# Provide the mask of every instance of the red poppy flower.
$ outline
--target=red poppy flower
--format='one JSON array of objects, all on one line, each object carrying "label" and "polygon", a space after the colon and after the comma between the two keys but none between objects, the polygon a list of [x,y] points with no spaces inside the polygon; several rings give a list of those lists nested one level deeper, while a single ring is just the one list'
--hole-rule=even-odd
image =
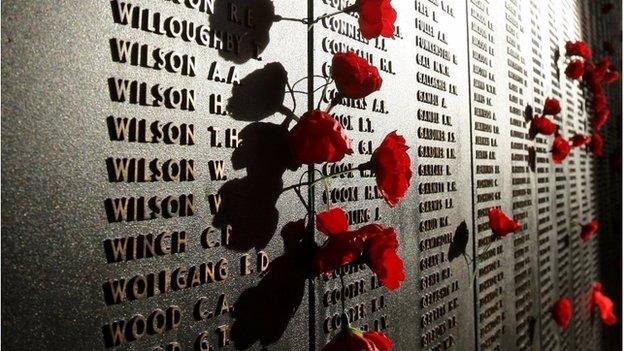
[{"label": "red poppy flower", "polygon": [[607,108],[602,108],[596,111],[595,110],[595,115],[591,122],[592,126],[596,129],[601,129],[603,125],[607,122],[610,112]]},{"label": "red poppy flower", "polygon": [[553,141],[553,144],[551,149],[553,162],[556,164],[560,164],[567,157],[571,150],[571,147],[567,140],[562,137],[557,135]]},{"label": "red poppy flower", "polygon": [[612,67],[610,58],[607,56],[603,56],[601,60],[595,65],[594,72],[598,73],[601,75],[603,75]]},{"label": "red poppy flower", "polygon": [[608,84],[610,84],[616,82],[619,78],[619,72],[616,70],[613,70],[606,72],[604,76],[604,82]]},{"label": "red poppy flower", "polygon": [[404,267],[403,261],[397,254],[397,250],[399,245],[395,229],[393,228],[384,228],[375,224],[362,227],[358,231],[367,237],[366,248],[367,262],[375,273],[382,284],[390,290],[397,290],[400,286],[401,282],[405,280]]},{"label": "red poppy flower", "polygon": [[543,109],[543,114],[546,115],[556,115],[560,113],[561,111],[560,103],[559,103],[558,99],[554,98],[546,98],[545,101]]},{"label": "red poppy flower", "polygon": [[412,176],[411,161],[407,151],[409,148],[405,143],[405,138],[399,135],[394,131],[386,136],[379,147],[375,150],[371,159],[371,164],[376,176],[376,181],[379,189],[383,197],[390,207],[394,207],[405,195],[410,185],[410,181]]},{"label": "red poppy flower", "polygon": [[593,220],[586,224],[581,226],[581,234],[580,236],[583,241],[585,241],[589,240],[592,236],[596,234],[599,228],[598,220],[594,219]]},{"label": "red poppy flower", "polygon": [[590,63],[585,63],[585,73],[583,77],[584,81],[587,83],[591,90],[594,95],[603,95],[603,90],[601,86],[604,80],[604,71],[600,70]]},{"label": "red poppy flower", "polygon": [[573,147],[579,147],[588,144],[591,140],[591,136],[587,136],[580,134],[576,133],[571,139],[572,148]]},{"label": "red poppy flower", "polygon": [[606,57],[603,57],[596,67],[596,69],[595,70],[604,75],[609,69],[611,67],[611,63],[610,58],[605,56]]},{"label": "red poppy flower", "polygon": [[333,208],[323,212],[318,213],[316,217],[316,226],[318,230],[328,236],[332,236],[341,234],[347,232],[349,228],[348,219],[346,212],[340,208]]},{"label": "red poppy flower", "polygon": [[596,68],[594,64],[590,61],[585,61],[584,64],[584,69],[586,73],[592,72]]},{"label": "red poppy flower", "polygon": [[583,62],[579,60],[572,60],[568,65],[566,68],[565,73],[567,77],[574,80],[578,79],[583,76],[585,70],[584,66],[585,67]]},{"label": "red poppy flower", "polygon": [[317,229],[329,237],[324,244],[318,251],[315,257],[315,264],[321,274],[329,274],[337,268],[361,258],[369,265],[382,284],[391,290],[396,290],[405,279],[403,260],[396,254],[399,245],[395,229],[391,227],[385,228],[376,224],[370,224],[353,231],[349,231],[346,213],[340,209],[333,209],[317,214]]},{"label": "red poppy flower", "polygon": [[589,61],[585,61],[584,63],[584,67],[585,75],[584,79],[588,79],[587,78],[586,76],[592,73],[596,68],[596,67],[593,63]]},{"label": "red poppy flower", "polygon": [[507,236],[509,233],[518,231],[521,227],[518,221],[509,218],[501,209],[497,208],[490,208],[488,213],[489,219],[489,225],[492,231],[497,235],[503,237]]},{"label": "red poppy flower", "polygon": [[608,41],[604,41],[606,42],[603,42],[603,50],[607,52],[609,54],[613,54],[615,53],[615,49],[612,43]]},{"label": "red poppy flower", "polygon": [[344,97],[357,99],[365,97],[381,88],[382,80],[376,67],[369,64],[367,60],[352,52],[345,53],[337,53],[333,56],[331,72],[333,78],[339,91]]},{"label": "red poppy flower", "polygon": [[611,65],[610,59],[608,57],[604,57],[596,66],[591,65],[586,65],[585,69],[587,73],[586,75],[586,79],[592,90],[595,95],[602,95],[602,88],[600,85],[605,82],[605,77],[607,74]]},{"label": "red poppy flower", "polygon": [[592,56],[591,50],[587,44],[583,41],[571,42],[568,41],[565,46],[567,56],[581,56],[587,60],[591,59],[591,54]]},{"label": "red poppy flower", "polygon": [[589,146],[592,152],[595,156],[601,157],[603,154],[603,139],[600,133],[599,132],[595,132],[592,136]]},{"label": "red poppy flower", "polygon": [[347,154],[353,154],[350,143],[340,123],[329,114],[319,110],[313,110],[305,113],[289,133],[289,145],[298,162],[304,164],[309,164],[340,161]]},{"label": "red poppy flower", "polygon": [[364,337],[367,339],[371,340],[377,347],[379,351],[384,351],[391,350],[391,349],[393,345],[392,341],[384,334],[380,332],[373,331],[369,331],[364,333]]},{"label": "red poppy flower", "polygon": [[551,311],[553,318],[557,324],[562,330],[566,329],[572,317],[573,310],[571,301],[567,297],[563,297],[558,299],[554,305]]},{"label": "red poppy flower", "polygon": [[604,95],[604,90],[602,85],[604,82],[604,74],[603,76],[599,76],[599,75],[595,73],[590,73],[592,74],[587,74],[584,76],[584,80],[585,80],[593,95],[596,96],[600,95]]},{"label": "red poppy flower", "polygon": [[614,325],[618,320],[614,313],[614,305],[611,299],[602,293],[602,284],[598,282],[595,282],[593,287],[592,302],[599,308],[600,316],[603,321],[603,323],[609,326]]},{"label": "red poppy flower", "polygon": [[545,135],[550,135],[554,133],[557,129],[557,125],[550,121],[547,117],[543,116],[540,117],[536,115],[531,121],[530,126],[530,133],[535,134],[539,133]]},{"label": "red poppy flower", "polygon": [[357,0],[357,11],[359,15],[358,23],[363,37],[367,39],[371,39],[381,36],[391,38],[393,37],[395,29],[394,24],[398,15],[395,10],[390,4],[391,0]]},{"label": "red poppy flower", "polygon": [[342,266],[350,263],[361,257],[364,251],[365,243],[366,238],[360,235],[356,232],[345,232],[338,235],[333,235],[329,237],[315,255],[314,262],[320,273],[326,275],[330,274],[335,270]]},{"label": "red poppy flower", "polygon": [[606,107],[608,103],[606,96],[603,94],[598,94],[593,97],[592,104],[592,108],[595,110],[599,110]]},{"label": "red poppy flower", "polygon": [[606,3],[602,5],[602,13],[606,14],[613,10],[615,7],[616,6],[612,3]]},{"label": "red poppy flower", "polygon": [[352,262],[362,255],[365,245],[366,237],[356,232],[349,232],[347,215],[345,211],[339,208],[335,208],[317,214],[316,221],[316,226],[318,230],[329,237],[324,244],[318,251],[315,258],[315,263],[321,274],[327,274],[344,265]]},{"label": "red poppy flower", "polygon": [[393,345],[391,341],[387,336],[380,332],[376,332],[372,331],[364,332],[358,329],[347,327],[334,336],[328,344],[323,347],[322,351],[390,351]]}]

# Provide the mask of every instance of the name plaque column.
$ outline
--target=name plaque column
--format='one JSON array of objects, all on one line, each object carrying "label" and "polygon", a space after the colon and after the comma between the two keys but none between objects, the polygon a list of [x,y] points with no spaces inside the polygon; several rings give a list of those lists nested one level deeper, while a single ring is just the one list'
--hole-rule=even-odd
[{"label": "name plaque column", "polygon": [[[574,305],[582,306],[591,303],[587,290],[597,278],[597,271],[594,263],[597,259],[596,244],[593,239],[589,242],[584,242],[578,239],[580,235],[580,228],[573,225],[570,234],[570,243],[572,254],[575,259],[572,263],[572,294],[574,298],[570,297]],[[594,177],[592,167],[594,157],[589,151],[583,150],[576,155],[578,182],[578,222],[587,223],[593,219],[595,215]],[[587,309],[580,309],[576,318],[572,321],[570,327],[574,328],[573,340],[597,340],[599,322],[591,320],[591,311]],[[587,135],[591,135],[592,129],[590,122],[591,117],[589,105],[585,103],[585,91],[576,84],[572,89],[575,100],[575,110],[578,132]],[[575,38],[580,37],[585,27],[582,17],[583,11],[583,6],[574,5],[573,9],[577,12],[577,28],[573,27],[570,36],[577,34]]]},{"label": "name plaque column", "polygon": [[[567,160],[567,170],[569,189],[569,214],[571,222],[568,233],[559,242],[560,249],[568,251],[568,258],[565,264],[560,265],[560,275],[567,275],[570,283],[558,294],[568,297],[572,302],[574,306],[585,306],[589,304],[588,291],[593,282],[592,274],[588,274],[587,268],[593,261],[590,250],[590,245],[580,239],[580,223],[587,223],[593,219],[588,216],[587,189],[587,178],[584,171],[588,158],[593,156],[584,147],[571,153]],[[569,137],[577,133],[589,135],[588,129],[590,117],[586,110],[584,92],[580,82],[570,80],[562,73],[560,79],[563,96],[562,103],[564,122],[561,129],[562,134]],[[576,309],[575,317],[571,322],[566,332],[561,334],[566,340],[568,348],[583,348],[591,338],[590,311],[586,309]],[[565,36],[559,44],[559,50],[563,53],[563,42],[576,40],[583,37],[581,22],[582,8],[574,1],[569,0],[562,3],[560,10]],[[565,64],[560,62],[558,67],[561,72],[565,69]]]},{"label": "name plaque column", "polygon": [[534,149],[529,130],[530,123],[527,117],[527,109],[531,104],[531,49],[532,36],[529,12],[529,1],[505,0],[505,33],[507,70],[506,81],[508,97],[508,106],[505,110],[509,118],[509,129],[510,149],[512,216],[521,223],[521,230],[513,234],[513,253],[514,311],[512,321],[516,338],[514,348],[518,350],[531,350],[538,346],[539,340],[536,336],[539,307],[538,258],[536,254],[538,246],[537,225],[537,207],[535,195],[534,162]]},{"label": "name plaque column", "polygon": [[[2,251],[15,265],[7,277],[13,281],[21,276],[40,276],[44,288],[11,293],[9,311],[16,319],[6,330],[11,345],[18,349],[69,349],[230,350],[262,347],[302,350],[309,346],[305,271],[298,262],[301,231],[289,232],[290,224],[307,214],[294,192],[281,193],[282,186],[298,182],[302,170],[290,171],[283,111],[294,106],[286,92],[286,84],[308,75],[299,58],[307,52],[305,24],[273,21],[273,16],[306,17],[307,5],[280,1],[113,1],[16,2],[2,7],[14,21],[3,39],[8,54],[3,50],[3,74],[29,68],[18,83],[13,77],[11,87],[23,86],[38,98],[19,101],[24,95],[10,89],[3,112],[25,122],[18,135],[48,134],[47,144],[37,138],[5,140],[14,152],[2,162],[11,173],[3,173],[9,192],[4,195],[17,199],[5,225],[21,230],[10,235],[16,246],[30,245],[28,257],[20,250]],[[31,163],[42,177],[56,185],[22,195],[25,169],[16,173],[17,155],[36,154]],[[14,221],[28,209],[44,212],[19,225]],[[32,316],[50,315],[51,320],[33,323]],[[59,217],[48,215],[53,208]],[[305,103],[295,112],[300,115]]]},{"label": "name plaque column", "polygon": [[[417,176],[412,185],[417,196],[419,225],[417,232],[418,237],[419,269],[415,271],[419,277],[418,291],[419,295],[421,348],[425,350],[461,350],[474,343],[474,299],[471,283],[474,238],[472,228],[472,186],[470,178],[465,176],[471,169],[471,146],[468,74],[466,8],[462,2],[430,1],[415,1],[416,80],[417,132]],[[428,96],[436,97],[430,102]],[[432,155],[429,150],[438,151]]]},{"label": "name plaque column", "polygon": [[[304,52],[305,26],[285,22],[273,23],[273,14],[301,16],[305,14],[305,6],[284,7],[269,1],[259,1],[251,4],[241,1],[214,1],[202,11],[191,3],[149,5],[114,3],[112,9],[119,40],[140,35],[153,45],[173,45],[196,58],[197,72],[177,81],[178,86],[188,86],[196,92],[197,106],[181,113],[168,112],[172,117],[185,119],[194,124],[198,135],[195,145],[186,155],[195,155],[200,172],[188,191],[197,202],[194,218],[177,224],[188,229],[189,252],[174,264],[172,280],[180,286],[180,277],[188,271],[188,283],[173,289],[170,296],[154,297],[179,307],[181,318],[178,343],[185,348],[245,349],[257,344],[288,348],[303,348],[306,344],[307,316],[304,309],[305,273],[295,260],[304,231],[290,233],[290,228],[306,214],[303,206],[292,206],[299,202],[293,192],[281,193],[282,186],[299,180],[299,174],[290,172],[285,125],[282,107],[293,108],[294,103],[286,97],[286,84],[306,75],[305,67],[291,64],[299,59],[295,56],[288,57],[280,44],[284,37],[299,38],[299,52]],[[140,11],[144,22],[153,17],[153,26],[181,21],[189,32],[176,41],[174,35],[149,31],[149,23],[136,25],[131,19],[123,17]],[[136,74],[146,74],[129,66],[126,71],[117,73],[118,63],[112,71],[123,76],[109,83],[112,101],[124,102],[120,85]],[[111,332],[112,346],[118,342],[113,323],[103,327],[103,333]],[[192,24],[205,26],[208,32],[192,38]],[[169,86],[162,73],[148,77],[156,83]],[[130,108],[113,114],[139,114],[142,108]],[[117,43],[111,49],[114,58],[125,49]],[[116,324],[128,313],[128,307],[121,305],[122,310]],[[202,283],[213,283],[206,288],[192,289]],[[121,282],[113,273],[109,284]],[[120,222],[115,228],[117,232],[126,227]],[[116,198],[109,203],[118,207],[120,201]],[[134,273],[124,276],[132,283]],[[292,316],[293,309],[302,312]],[[154,342],[144,337],[143,343]]]},{"label": "name plaque column", "polygon": [[[399,14],[394,38],[379,37],[368,41],[360,34],[356,14],[342,14],[321,20],[314,26],[312,47],[313,75],[330,79],[332,59],[336,53],[352,51],[379,69],[383,82],[381,90],[361,99],[344,98],[331,111],[332,116],[340,122],[347,136],[351,141],[352,155],[346,155],[342,161],[317,167],[317,177],[350,169],[369,161],[375,148],[379,145],[387,133],[395,130],[406,138],[407,143],[414,138],[414,129],[408,122],[410,105],[403,102],[407,99],[405,86],[401,91],[398,86],[414,84],[404,78],[409,72],[410,47],[404,47],[406,26],[410,25],[399,4],[393,4]],[[350,264],[342,267],[329,276],[317,276],[315,282],[316,348],[321,349],[341,328],[342,304],[351,326],[369,330],[383,331],[400,345],[406,343],[408,349],[412,348],[417,338],[399,337],[397,333],[402,324],[414,325],[418,323],[415,309],[404,309],[398,314],[396,307],[400,301],[399,293],[390,291],[383,287],[367,265]],[[375,222],[385,227],[393,226],[396,230],[400,245],[399,252],[407,267],[414,266],[417,257],[407,255],[405,250],[415,238],[410,238],[409,231],[415,219],[405,214],[400,221],[393,217],[407,209],[406,205],[413,199],[413,190],[392,211],[382,198],[371,171],[358,171],[331,180],[331,184],[327,188],[320,182],[315,187],[315,201],[316,213],[332,207],[340,207],[347,212],[350,231]],[[316,17],[346,8],[351,4],[345,1],[314,1],[313,13]],[[330,84],[324,97],[322,88],[310,94],[314,108],[324,110],[336,94],[335,84]],[[314,82],[315,89],[325,83],[324,79],[315,77]],[[316,241],[322,243],[327,239],[322,233],[316,233]],[[411,303],[406,300],[401,302],[415,305],[415,297]],[[401,315],[400,321],[391,317]],[[405,281],[400,289],[407,289]]]},{"label": "name plaque column", "polygon": [[508,82],[509,66],[501,64],[501,58],[506,57],[507,49],[506,8],[504,1],[471,0],[467,2],[469,67],[471,99],[471,124],[473,148],[473,195],[475,250],[477,275],[475,282],[475,318],[477,337],[477,346],[478,350],[505,349],[514,349],[516,342],[515,302],[514,266],[508,263],[514,262],[514,233],[504,238],[495,235],[490,228],[488,221],[488,213],[491,208],[501,208],[508,216],[512,215],[513,206],[512,195],[512,148],[508,136],[512,133]]},{"label": "name plaque column", "polygon": [[[553,305],[558,298],[556,288],[556,253],[557,243],[555,235],[555,214],[552,195],[555,186],[551,182],[551,176],[554,172],[550,150],[552,137],[537,135],[533,141],[533,148],[535,155],[534,177],[536,186],[537,235],[538,241],[539,308],[540,312],[538,321],[539,327],[539,337],[541,348],[548,349],[555,347],[556,339],[559,332],[556,325],[552,320],[550,312]],[[530,0],[529,5],[529,12],[531,20],[530,30],[532,39],[531,48],[531,88],[532,98],[530,102],[534,114],[541,114],[545,99],[550,93],[548,80],[552,63],[551,45],[547,41],[549,36],[548,27],[543,24],[549,21],[546,4],[540,1]]]},{"label": "name plaque column", "polygon": [[[557,285],[555,299],[571,296],[572,280],[571,270],[573,257],[570,248],[570,242],[579,238],[571,235],[571,223],[574,216],[570,211],[571,201],[570,197],[571,185],[571,180],[573,176],[574,158],[573,151],[569,156],[559,164],[553,164],[554,174],[551,174],[551,184],[554,184],[554,192],[551,187],[550,195],[554,204],[554,217],[556,232],[555,236],[556,240]],[[565,66],[560,65],[560,55],[565,54],[564,45],[567,39],[560,28],[566,28],[561,13],[565,13],[565,7],[563,2],[547,3],[546,10],[548,22],[547,49],[548,54],[547,93],[546,97],[555,98],[561,103],[562,112],[553,117],[553,122],[559,127],[558,131],[567,141],[574,135],[570,132],[574,127],[571,111],[573,107],[568,101],[566,87],[567,79],[564,73]],[[559,347],[566,349],[574,347],[573,340],[570,336],[573,332],[573,327],[562,331],[555,325],[555,329],[559,335]],[[548,319],[551,306],[546,310],[542,311]],[[552,145],[552,136],[549,140],[549,145]]]},{"label": "name plaque column", "polygon": [[[352,325],[371,330],[382,330],[394,340],[396,350],[436,350],[459,349],[474,344],[473,313],[473,296],[468,292],[470,272],[463,253],[470,255],[472,244],[468,230],[472,227],[469,178],[462,176],[470,172],[470,136],[468,126],[468,110],[465,6],[437,1],[415,1],[408,3],[392,3],[398,14],[394,39],[381,38],[368,41],[359,35],[356,16],[337,16],[314,27],[314,60],[315,74],[329,75],[332,55],[339,51],[354,51],[379,68],[383,82],[381,90],[361,100],[345,100],[331,111],[334,117],[341,122],[352,142],[355,155],[346,157],[343,163],[321,168],[321,172],[326,175],[333,170],[347,169],[369,160],[372,152],[387,134],[395,130],[406,138],[412,163],[413,176],[407,197],[392,210],[379,196],[374,179],[368,173],[332,180],[333,191],[347,189],[352,196],[338,199],[326,196],[322,185],[317,187],[317,212],[325,209],[330,198],[332,206],[341,206],[348,212],[351,229],[372,223],[396,227],[399,239],[399,252],[405,264],[406,279],[397,291],[390,291],[381,286],[367,266],[348,266],[330,277],[317,279],[317,345],[321,346],[339,330],[338,323],[343,299]],[[314,8],[315,17],[346,7],[349,3],[326,1]],[[343,275],[346,287],[342,290],[339,275]],[[315,104],[321,96],[317,93],[314,97]]]}]

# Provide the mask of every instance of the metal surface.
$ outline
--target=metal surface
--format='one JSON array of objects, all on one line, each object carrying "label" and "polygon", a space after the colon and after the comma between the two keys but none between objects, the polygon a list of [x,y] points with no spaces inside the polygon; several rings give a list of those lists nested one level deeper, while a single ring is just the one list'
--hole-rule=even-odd
[{"label": "metal surface", "polygon": [[[396,37],[366,40],[359,36],[356,16],[341,15],[318,22],[309,32],[305,24],[292,21],[272,21],[274,15],[309,19],[344,8],[354,1],[221,0],[205,1],[3,1],[2,6],[2,199],[2,344],[9,349],[101,349],[118,345],[106,337],[110,324],[144,317],[149,321],[180,315],[180,324],[135,340],[122,340],[117,349],[220,349],[319,350],[338,331],[343,300],[352,325],[389,334],[397,350],[531,350],[618,349],[621,324],[606,329],[589,306],[591,283],[601,280],[619,310],[621,255],[621,173],[612,169],[611,158],[621,147],[621,84],[607,88],[612,117],[602,131],[605,138],[605,156],[599,159],[584,150],[574,150],[563,165],[553,165],[550,156],[551,137],[528,137],[527,106],[539,113],[546,97],[558,97],[564,111],[555,119],[566,139],[578,132],[593,133],[587,91],[564,77],[564,41],[582,39],[590,44],[598,60],[603,54],[602,41],[609,40],[618,48],[611,62],[621,69],[621,33],[611,29],[621,27],[620,6],[608,16],[600,14],[601,2],[574,0],[547,2],[535,0],[393,1],[398,13]],[[318,105],[324,80],[336,51],[355,50],[381,69],[383,88],[363,100],[346,102],[331,110],[351,138],[355,154],[332,167],[298,168],[290,163],[285,138],[288,108],[298,115]],[[307,241],[323,242],[323,235],[299,221],[311,217],[301,200],[320,212],[330,204],[349,211],[351,229],[373,222],[396,228],[407,279],[396,292],[380,287],[368,266],[350,266],[341,270],[348,293],[343,293],[340,276],[308,278]],[[374,177],[344,177],[333,181],[329,190],[344,194],[328,200],[321,182],[308,193],[281,192],[281,187],[367,161],[386,134],[395,130],[407,139],[414,174],[408,196],[392,210],[376,193]],[[192,195],[195,204],[171,215],[119,220],[109,206],[123,200],[159,197],[158,204],[169,195],[181,202]],[[181,252],[115,261],[110,240],[164,234],[171,246],[187,241]],[[186,180],[156,176],[154,181],[119,181],[113,163],[185,160]],[[186,104],[152,106],[118,98],[116,84],[134,80],[167,95],[170,86],[195,96]],[[182,288],[142,297],[144,274],[178,274],[190,267],[215,267],[214,277]],[[154,69],[157,59],[118,62],[121,41],[145,45],[144,51],[160,50],[163,62],[173,50],[185,64],[178,70],[165,67]],[[496,206],[521,221],[522,231],[493,241],[486,212]],[[553,321],[549,310],[560,296],[570,297],[576,310],[569,328],[562,332]],[[210,37],[157,34],[154,29],[181,20]],[[138,298],[121,301],[106,294],[108,283],[136,284]],[[579,224],[599,217],[601,233],[586,243],[579,240]],[[115,124],[137,121],[138,140],[117,140]],[[144,12],[125,24],[116,6],[139,7]],[[186,138],[162,139],[177,127]],[[291,97],[286,85],[305,77]]]},{"label": "metal surface", "polygon": [[[281,125],[285,117],[275,111],[281,102],[291,109],[290,97],[283,94],[286,77],[291,83],[308,73],[300,61],[306,52],[305,29],[293,22],[270,23],[273,12],[285,16],[304,16],[307,10],[304,3],[260,1],[214,1],[214,14],[173,2],[153,1],[43,1],[37,2],[3,1],[2,125],[3,265],[3,344],[16,349],[99,349],[105,347],[103,329],[107,324],[140,314],[147,318],[153,311],[174,305],[180,308],[182,321],[178,329],[121,344],[121,349],[150,349],[177,341],[185,350],[192,349],[199,334],[207,330],[211,347],[218,348],[225,327],[230,335],[231,349],[262,342],[274,344],[275,349],[305,349],[308,345],[305,275],[295,269],[299,248],[295,232],[284,239],[281,234],[287,223],[303,218],[306,212],[293,191],[279,196],[281,186],[298,182],[302,171],[286,171]],[[143,299],[106,305],[102,285],[109,281],[211,262],[216,263],[227,259],[228,277],[223,280]],[[270,38],[261,50],[261,60],[254,59],[251,43],[243,39],[238,55],[177,37],[173,38],[117,23],[113,15],[117,4],[126,3],[160,14],[163,20],[169,16],[240,36],[244,34],[260,43]],[[192,216],[109,223],[104,201],[125,197],[178,196],[192,193],[197,203],[197,212]],[[106,160],[110,158],[185,159],[195,160],[195,181],[110,182]],[[147,106],[112,101],[107,80],[111,77],[195,90],[197,108],[193,111]],[[166,230],[187,232],[187,252],[107,264],[104,240],[148,234],[157,235]],[[194,125],[195,145],[111,141],[107,119],[111,118],[133,118],[175,125]],[[135,42],[195,57],[196,71],[193,77],[113,61],[110,39]],[[235,311],[199,321],[194,316],[194,308],[201,297],[207,298],[206,306],[214,314],[222,293]],[[221,230],[231,224],[230,244],[206,249],[202,244],[202,236],[223,243]],[[273,265],[262,276],[256,271],[258,252],[266,252]],[[222,194],[222,216],[214,216],[211,206],[215,195]],[[212,175],[210,162],[224,162],[224,177]],[[241,275],[242,260],[248,255],[253,274]],[[238,86],[226,82],[233,66],[242,85]],[[237,5],[239,24],[230,21],[230,4]],[[246,27],[248,9],[253,10],[253,30]],[[297,115],[305,109],[305,104],[299,103]],[[243,142],[234,150],[236,136]],[[227,107],[231,115],[217,113]]]},{"label": "metal surface", "polygon": [[[354,220],[353,229],[374,222],[396,228],[400,243],[400,254],[405,262],[406,280],[398,291],[389,291],[382,288],[370,289],[372,276],[368,268],[344,274],[345,284],[364,283],[365,292],[346,301],[346,309],[363,310],[365,315],[355,314],[353,324],[375,330],[382,330],[394,336],[396,350],[438,349],[455,348],[474,344],[473,315],[473,298],[469,288],[471,271],[463,250],[470,258],[471,192],[470,178],[464,174],[470,166],[467,72],[464,7],[462,3],[447,4],[444,8],[433,3],[394,3],[399,15],[396,25],[399,29],[392,40],[382,38],[364,43],[341,34],[336,29],[357,25],[357,18],[341,17],[342,27],[333,27],[324,24],[315,29],[316,51],[314,57],[315,74],[321,74],[334,53],[324,51],[325,43],[332,42],[370,56],[373,64],[388,67],[387,71],[381,71],[383,82],[382,89],[364,99],[367,107],[361,108],[339,105],[332,110],[334,116],[348,118],[354,130],[347,131],[355,148],[371,142],[374,149],[388,133],[395,130],[408,141],[414,174],[408,196],[393,210],[381,198],[336,204],[351,211],[366,210],[372,215],[367,220]],[[317,314],[317,344],[322,346],[337,330],[324,328],[326,321],[340,315],[340,303],[324,306],[323,299],[327,293],[340,286],[340,279],[336,276],[328,281],[317,281]],[[355,186],[361,195],[376,186],[373,178],[356,178],[335,182],[334,187]],[[344,160],[355,166],[370,160],[370,149],[356,150],[355,156]],[[319,14],[334,12],[337,8],[318,4],[314,11]],[[365,127],[368,119],[374,132],[358,131],[361,120]],[[466,234],[464,247],[451,248],[451,241],[461,242]],[[324,210],[324,204],[319,195],[317,210]],[[438,158],[430,151],[435,148],[443,154]],[[374,111],[382,103],[385,111],[381,113]],[[382,299],[384,306],[381,310],[376,307]]]}]

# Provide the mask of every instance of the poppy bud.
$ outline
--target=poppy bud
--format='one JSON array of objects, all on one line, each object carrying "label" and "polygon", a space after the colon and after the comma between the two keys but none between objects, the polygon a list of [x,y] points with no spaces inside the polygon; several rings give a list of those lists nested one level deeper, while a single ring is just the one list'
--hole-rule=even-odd
[{"label": "poppy bud", "polygon": [[566,329],[572,317],[572,304],[570,300],[566,297],[562,297],[556,302],[551,311],[553,318],[557,324],[562,330]]}]

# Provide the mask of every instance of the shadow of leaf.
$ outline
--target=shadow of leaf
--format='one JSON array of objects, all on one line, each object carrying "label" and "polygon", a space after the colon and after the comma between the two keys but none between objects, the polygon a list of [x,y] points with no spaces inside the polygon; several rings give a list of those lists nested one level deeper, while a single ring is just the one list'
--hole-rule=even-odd
[{"label": "shadow of leaf", "polygon": [[467,225],[464,220],[456,229],[450,246],[449,247],[448,255],[449,261],[453,261],[456,258],[466,253],[466,249],[469,239],[469,233]]},{"label": "shadow of leaf", "polygon": [[232,164],[234,169],[246,169],[247,173],[246,177],[234,179],[224,184],[218,192],[221,198],[221,205],[213,220],[213,225],[219,229],[231,225],[230,239],[227,247],[236,251],[243,252],[253,248],[259,250],[265,247],[273,236],[277,228],[279,213],[275,206],[283,188],[282,174],[292,164],[292,159],[288,145],[286,127],[272,123],[256,122],[245,127],[239,134],[242,141],[232,154]]},{"label": "shadow of leaf", "polygon": [[232,89],[232,95],[227,104],[227,109],[232,117],[237,120],[248,121],[259,121],[281,110],[284,100],[288,76],[286,71],[280,63],[274,62],[266,65],[262,68],[251,73],[241,80],[239,85],[235,85]]},{"label": "shadow of leaf", "polygon": [[533,116],[533,109],[531,105],[527,104],[526,109],[525,107],[524,114],[525,122],[529,123],[532,120]]},{"label": "shadow of leaf", "polygon": [[232,315],[235,319],[231,329],[230,336],[237,349],[246,349],[259,341],[261,345],[265,346],[275,343],[280,339],[301,303],[304,296],[306,279],[309,273],[309,264],[311,252],[305,243],[305,224],[304,219],[286,224],[281,232],[284,243],[284,254],[272,261],[259,284],[244,291],[235,303]]}]

